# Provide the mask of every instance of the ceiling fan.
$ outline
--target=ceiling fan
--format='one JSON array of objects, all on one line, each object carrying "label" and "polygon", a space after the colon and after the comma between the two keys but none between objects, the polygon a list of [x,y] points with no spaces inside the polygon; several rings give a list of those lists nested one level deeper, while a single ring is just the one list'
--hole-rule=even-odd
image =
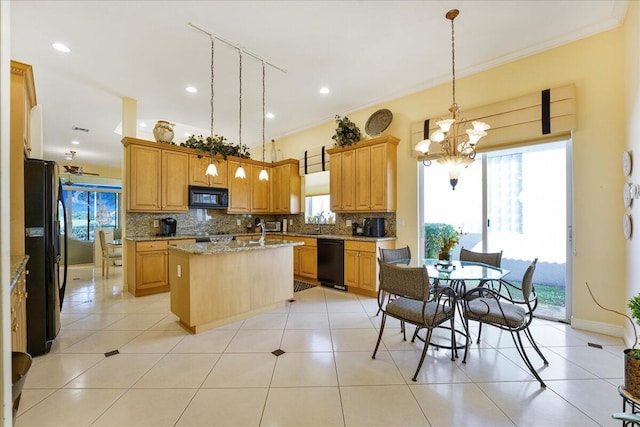
[{"label": "ceiling fan", "polygon": [[65,155],[69,161],[69,163],[63,166],[66,171],[68,173],[80,176],[83,175],[87,175],[100,176],[96,173],[85,172],[82,167],[75,164],[76,156],[76,151],[71,151]]}]

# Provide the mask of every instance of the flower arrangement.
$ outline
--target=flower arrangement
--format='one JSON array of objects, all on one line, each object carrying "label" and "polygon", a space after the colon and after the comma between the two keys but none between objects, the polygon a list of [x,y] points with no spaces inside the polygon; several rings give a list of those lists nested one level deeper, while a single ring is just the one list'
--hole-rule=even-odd
[{"label": "flower arrangement", "polygon": [[335,115],[335,120],[338,125],[335,135],[332,136],[332,139],[337,143],[334,145],[344,146],[348,146],[357,143],[361,138],[361,132],[359,128],[351,121],[346,117],[340,117],[339,115]]},{"label": "flower arrangement", "polygon": [[428,258],[435,258],[440,253],[448,253],[459,243],[460,237],[463,234],[461,229],[455,229],[452,225],[443,223],[425,223],[425,252]]},{"label": "flower arrangement", "polygon": [[201,135],[198,136],[192,135],[184,142],[179,145],[181,146],[198,150],[204,153],[211,153],[212,155],[221,154],[225,160],[229,156],[233,156],[247,159],[250,158],[250,154],[246,146],[234,145],[226,142],[225,136],[214,134],[213,137],[207,136],[206,138]]}]

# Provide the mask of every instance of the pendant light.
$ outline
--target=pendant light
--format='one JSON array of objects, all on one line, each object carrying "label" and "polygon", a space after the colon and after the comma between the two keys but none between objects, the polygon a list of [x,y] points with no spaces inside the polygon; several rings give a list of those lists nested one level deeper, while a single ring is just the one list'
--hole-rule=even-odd
[{"label": "pendant light", "polygon": [[210,138],[211,142],[210,155],[210,162],[206,170],[205,175],[210,176],[218,176],[218,173],[213,156],[213,139],[214,135],[213,131],[214,123],[214,38],[210,36],[211,44],[211,66],[210,73],[211,77],[210,88]]},{"label": "pendant light", "polygon": [[[238,48],[239,56],[239,143],[240,149],[242,152],[242,50]],[[244,179],[246,178],[246,174],[243,167],[241,161],[236,171],[235,178]]]},{"label": "pendant light", "polygon": [[265,168],[265,64],[262,60],[262,169],[259,174],[259,180],[264,181],[268,181],[269,177],[267,172]]}]

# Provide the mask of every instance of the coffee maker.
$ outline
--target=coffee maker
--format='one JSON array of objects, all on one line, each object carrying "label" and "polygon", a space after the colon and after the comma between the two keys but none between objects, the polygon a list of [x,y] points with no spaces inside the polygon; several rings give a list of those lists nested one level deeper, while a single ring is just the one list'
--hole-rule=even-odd
[{"label": "coffee maker", "polygon": [[177,220],[173,218],[165,218],[161,219],[161,221],[162,226],[161,227],[161,235],[164,236],[175,236],[176,234],[177,224]]},{"label": "coffee maker", "polygon": [[378,217],[378,218],[375,217],[371,218],[365,218],[364,223],[364,236],[371,237],[383,237],[385,234],[385,227],[384,218]]}]

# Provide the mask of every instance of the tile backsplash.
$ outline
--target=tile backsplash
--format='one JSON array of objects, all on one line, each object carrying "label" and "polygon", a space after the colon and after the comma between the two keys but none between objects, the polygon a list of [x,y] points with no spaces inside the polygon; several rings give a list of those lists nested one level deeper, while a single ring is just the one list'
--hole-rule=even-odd
[{"label": "tile backsplash", "polygon": [[[268,215],[246,214],[240,215],[228,214],[224,211],[201,209],[190,209],[185,213],[126,213],[126,235],[132,237],[140,237],[153,236],[161,232],[160,227],[154,227],[154,221],[169,217],[177,220],[177,235],[218,234],[231,234],[253,232],[253,226],[257,217],[264,221],[281,221],[285,219],[290,220],[289,231],[311,232],[315,226],[310,224],[305,224],[303,213],[292,215]],[[346,220],[362,224],[365,218],[372,217],[385,217],[386,236],[396,236],[396,213],[374,213],[346,214],[336,213],[336,224],[325,224],[321,225],[323,233],[342,235],[352,235],[352,228],[346,226]]]}]

